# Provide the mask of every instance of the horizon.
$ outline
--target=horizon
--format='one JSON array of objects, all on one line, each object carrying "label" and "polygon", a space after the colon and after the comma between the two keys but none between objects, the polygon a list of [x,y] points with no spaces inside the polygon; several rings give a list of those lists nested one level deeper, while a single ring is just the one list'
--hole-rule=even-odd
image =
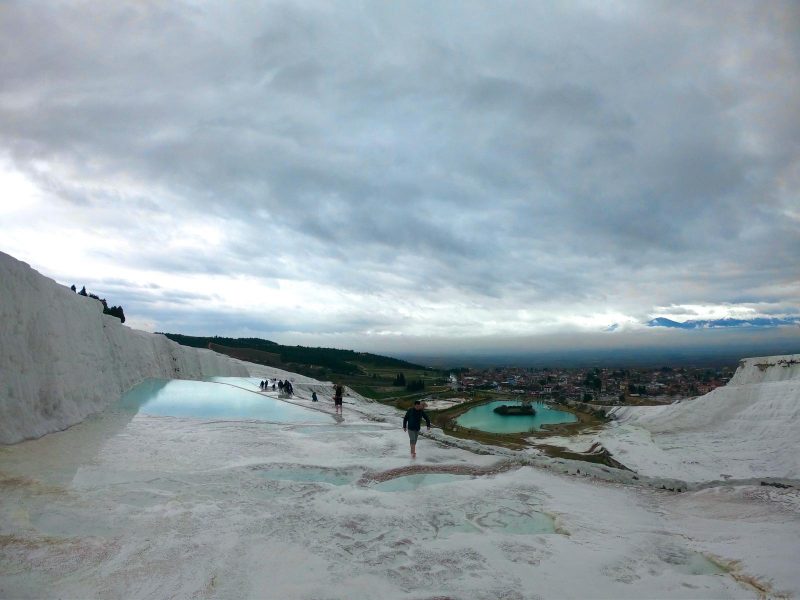
[{"label": "horizon", "polygon": [[592,351],[579,349],[560,352],[554,351],[511,354],[492,353],[436,356],[427,354],[399,354],[395,357],[412,363],[445,370],[458,368],[483,369],[499,368],[524,369],[537,369],[552,368],[556,369],[627,368],[656,369],[661,367],[688,368],[711,368],[730,367],[735,369],[743,359],[765,356],[778,356],[796,354],[797,347],[775,346],[760,349],[767,351],[746,353],[710,348],[687,350],[682,348],[658,349],[617,350],[612,348]]},{"label": "horizon", "polygon": [[[497,348],[478,350],[464,348],[461,352],[429,352],[412,350],[386,355],[428,368],[447,370],[466,367],[479,369],[497,367],[520,368],[541,368],[545,367],[564,368],[655,368],[664,366],[705,368],[726,366],[735,367],[742,359],[768,356],[798,354],[794,340],[774,340],[769,338],[756,345],[749,346],[749,352],[729,346],[705,345],[690,348],[669,346],[630,347],[626,348],[602,347],[589,348],[565,346],[559,350],[519,349],[515,351]],[[327,349],[366,352],[368,351],[338,346],[322,346]],[[203,337],[224,339],[228,336],[208,335]],[[178,332],[155,332],[170,336]]]},{"label": "horizon", "polygon": [[74,284],[124,307],[128,325],[141,330],[268,339],[282,344],[343,348],[386,355],[528,360],[626,356],[644,361],[662,357],[758,356],[770,349],[800,350],[800,146],[800,26],[800,6],[793,2],[555,4],[375,3],[356,6],[346,2],[236,6],[218,2],[160,5],[134,2],[40,5],[6,2],[0,22],[0,191],[1,250],[67,286]]}]

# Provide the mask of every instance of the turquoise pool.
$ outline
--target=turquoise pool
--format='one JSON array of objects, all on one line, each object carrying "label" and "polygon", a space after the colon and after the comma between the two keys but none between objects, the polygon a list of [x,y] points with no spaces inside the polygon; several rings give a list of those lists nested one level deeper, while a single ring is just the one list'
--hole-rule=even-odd
[{"label": "turquoise pool", "polygon": [[301,483],[322,483],[337,486],[347,485],[352,483],[359,477],[351,472],[313,467],[277,467],[261,471],[261,474],[266,478],[271,480]]},{"label": "turquoise pool", "polygon": [[323,413],[294,405],[260,393],[243,389],[235,384],[226,384],[224,378],[215,378],[215,382],[201,381],[149,379],[128,391],[121,399],[120,406],[124,409],[132,409],[145,415],[231,419],[249,419],[283,423],[331,423],[331,417]]},{"label": "turquoise pool", "polygon": [[503,416],[493,412],[494,408],[501,405],[521,405],[520,401],[506,400],[499,400],[478,406],[457,417],[456,422],[459,426],[495,433],[516,433],[540,430],[542,425],[551,424],[573,423],[577,421],[577,417],[571,413],[550,408],[545,403],[534,403],[536,414],[532,416]]},{"label": "turquoise pool", "polygon": [[426,473],[422,474],[415,474],[399,477],[373,485],[373,488],[380,491],[389,492],[412,491],[424,486],[434,485],[469,479],[473,478],[469,475],[441,473]]}]

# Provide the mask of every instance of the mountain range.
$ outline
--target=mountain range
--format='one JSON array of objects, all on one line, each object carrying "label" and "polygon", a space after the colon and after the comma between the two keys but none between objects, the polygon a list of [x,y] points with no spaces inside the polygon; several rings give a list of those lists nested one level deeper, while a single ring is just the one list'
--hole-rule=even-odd
[{"label": "mountain range", "polygon": [[685,329],[731,328],[736,327],[775,327],[789,325],[800,325],[800,317],[769,318],[763,317],[744,319],[727,318],[708,320],[689,320],[682,322],[675,321],[664,317],[659,317],[646,322],[649,327],[661,327]]}]

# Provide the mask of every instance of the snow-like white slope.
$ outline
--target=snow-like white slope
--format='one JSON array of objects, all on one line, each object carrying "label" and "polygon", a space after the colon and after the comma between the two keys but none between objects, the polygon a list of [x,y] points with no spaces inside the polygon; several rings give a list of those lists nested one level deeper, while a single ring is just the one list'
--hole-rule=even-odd
[{"label": "snow-like white slope", "polygon": [[96,300],[79,295],[36,272],[28,265],[0,252],[0,443],[13,443],[65,428],[104,408],[134,384],[148,377],[173,378],[200,378],[217,375],[248,375],[249,365],[211,351],[180,346],[163,336],[134,330],[121,324],[118,319],[102,314],[102,305]]},{"label": "snow-like white slope", "polygon": [[715,480],[729,477],[736,478],[769,477],[800,478],[800,380],[800,354],[744,359],[729,384],[701,397],[666,406],[650,407],[623,407],[614,412],[619,424],[600,435],[601,441],[616,458],[628,466],[647,475],[669,477],[691,481]]},{"label": "snow-like white slope", "polygon": [[[751,486],[725,487],[680,494],[559,474],[546,469],[508,466],[506,454],[468,452],[425,435],[419,442],[417,460],[410,460],[408,438],[401,429],[402,412],[351,395],[346,398],[343,421],[311,424],[219,419],[158,417],[111,408],[69,430],[0,449],[0,598],[209,598],[386,599],[461,598],[478,600],[560,598],[755,598],[799,596],[800,574],[794,564],[800,525],[799,490]],[[493,473],[436,482],[413,489],[387,489],[375,484],[389,474],[431,472],[473,472],[477,469]],[[230,381],[266,401],[279,402],[275,393],[260,394],[255,381]],[[308,388],[299,384],[293,401],[311,408]],[[313,406],[331,410],[327,397]]]}]

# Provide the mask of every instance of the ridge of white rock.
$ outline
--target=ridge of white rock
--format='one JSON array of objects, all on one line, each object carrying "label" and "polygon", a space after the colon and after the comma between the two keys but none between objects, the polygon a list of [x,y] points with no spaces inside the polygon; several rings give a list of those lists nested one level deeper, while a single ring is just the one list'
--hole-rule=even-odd
[{"label": "ridge of white rock", "polygon": [[146,378],[197,379],[212,376],[245,376],[260,369],[256,366],[208,350],[181,346],[162,335],[134,330],[122,324],[119,319],[103,314],[101,302],[77,294],[34,270],[26,264],[0,251],[0,443],[9,444],[64,429],[105,408],[131,387]]},{"label": "ridge of white rock", "polygon": [[606,430],[600,437],[603,444],[616,458],[631,468],[644,474],[695,481],[714,480],[729,478],[741,479],[756,477],[800,478],[800,454],[796,451],[800,444],[800,354],[743,359],[730,383],[703,396],[669,405],[653,407],[622,407],[613,411],[619,425]]}]

